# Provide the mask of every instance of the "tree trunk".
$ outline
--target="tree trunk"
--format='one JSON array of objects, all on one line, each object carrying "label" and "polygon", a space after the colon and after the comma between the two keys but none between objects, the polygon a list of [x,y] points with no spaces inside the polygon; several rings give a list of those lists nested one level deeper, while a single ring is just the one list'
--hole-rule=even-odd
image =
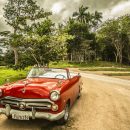
[{"label": "tree trunk", "polygon": [[116,63],[118,63],[118,56],[116,54]]},{"label": "tree trunk", "polygon": [[18,65],[18,56],[19,58],[17,48],[13,47],[12,48],[12,49],[14,53],[15,61],[15,65]]},{"label": "tree trunk", "polygon": [[71,63],[73,60],[73,56],[72,51],[70,55],[71,55]]},{"label": "tree trunk", "polygon": [[41,65],[40,64],[35,55],[31,52],[32,55],[37,64],[37,65]]},{"label": "tree trunk", "polygon": [[130,51],[128,51],[128,63],[130,63]]},{"label": "tree trunk", "polygon": [[116,52],[114,52],[116,63],[118,63],[118,56]]},{"label": "tree trunk", "polygon": [[123,60],[122,56],[123,58],[122,52],[123,54],[123,43],[120,43],[120,46],[118,52],[119,59],[119,63],[122,64],[122,58]]},{"label": "tree trunk", "polygon": [[119,57],[119,61],[121,65],[122,63],[122,52]]}]

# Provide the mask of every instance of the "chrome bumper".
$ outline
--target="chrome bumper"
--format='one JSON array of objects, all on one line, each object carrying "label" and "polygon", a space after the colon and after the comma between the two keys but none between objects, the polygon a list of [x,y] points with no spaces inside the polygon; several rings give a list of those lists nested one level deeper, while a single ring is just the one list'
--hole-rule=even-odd
[{"label": "chrome bumper", "polygon": [[55,121],[61,119],[64,115],[65,111],[63,111],[57,114],[53,114],[45,112],[36,112],[33,108],[32,111],[23,111],[19,110],[11,109],[9,105],[7,105],[6,108],[0,108],[0,114],[5,114],[7,117],[13,114],[20,115],[24,115],[28,116],[33,119],[37,118],[44,119],[51,121]]}]

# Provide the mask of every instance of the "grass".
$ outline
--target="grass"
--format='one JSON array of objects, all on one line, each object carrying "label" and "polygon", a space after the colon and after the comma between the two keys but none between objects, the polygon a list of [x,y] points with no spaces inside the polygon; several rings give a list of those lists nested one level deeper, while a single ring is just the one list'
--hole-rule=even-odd
[{"label": "grass", "polygon": [[[70,63],[66,61],[67,62],[51,62],[49,66],[49,67],[58,68],[78,68],[83,71],[120,71],[124,72],[126,71],[130,71],[130,67],[128,66],[117,64],[111,62],[107,62],[97,61],[89,63],[80,63],[82,64],[74,63]],[[20,70],[18,71],[4,67],[5,66],[1,66],[0,69],[0,85],[4,84],[8,78],[10,82],[16,81],[20,79],[22,79],[26,77],[27,73],[31,68],[32,67],[29,67],[24,70],[20,71]],[[108,73],[110,74],[105,73],[105,75],[114,76],[130,76],[130,73]]]},{"label": "grass", "polygon": [[48,65],[51,67],[58,68],[56,67],[63,68],[69,67],[72,68],[70,67],[77,68],[92,67],[129,67],[129,66],[117,64],[117,63],[102,61],[97,61],[86,63],[79,63],[81,64],[77,63],[73,63],[65,61],[64,62],[62,61],[60,62],[52,62]]},{"label": "grass", "polygon": [[130,73],[108,73],[110,74],[106,73],[102,73],[105,75],[110,76],[130,76]]},{"label": "grass", "polygon": [[9,81],[10,82],[11,82],[21,79],[25,78],[27,73],[27,69],[25,70],[19,71],[21,70],[17,71],[12,69],[9,69],[4,67],[0,67],[0,85],[4,84],[5,83],[6,83],[7,78]]},{"label": "grass", "polygon": [[98,61],[94,61],[96,62],[84,63],[79,64],[77,63],[61,62],[51,62],[49,66],[55,68],[78,68],[83,71],[130,71],[130,66],[122,65],[111,62]]},{"label": "grass", "polygon": [[89,67],[87,68],[82,68],[79,70],[84,71],[130,71],[130,68],[126,67],[128,68],[124,68],[112,67],[108,67],[110,68],[104,67],[105,68],[101,67],[97,68],[99,67]]},{"label": "grass", "polygon": [[72,68],[77,68],[86,66],[86,64],[84,63],[79,64],[75,63],[70,63],[66,61],[65,62],[61,61],[62,62],[51,62],[49,65],[49,67],[56,68],[69,68],[67,67]]}]

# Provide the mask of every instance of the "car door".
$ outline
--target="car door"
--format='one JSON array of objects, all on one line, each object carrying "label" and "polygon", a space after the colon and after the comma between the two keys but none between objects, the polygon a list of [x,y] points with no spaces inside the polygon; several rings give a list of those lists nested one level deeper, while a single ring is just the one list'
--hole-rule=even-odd
[{"label": "car door", "polygon": [[71,95],[72,105],[77,97],[79,90],[79,77],[77,76],[73,76],[75,77],[70,77],[70,83],[71,91]]}]

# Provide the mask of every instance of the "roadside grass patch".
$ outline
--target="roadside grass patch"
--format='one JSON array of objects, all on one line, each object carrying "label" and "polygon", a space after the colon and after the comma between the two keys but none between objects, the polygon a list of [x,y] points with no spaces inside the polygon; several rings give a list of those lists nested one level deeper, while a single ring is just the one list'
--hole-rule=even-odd
[{"label": "roadside grass patch", "polygon": [[130,68],[126,67],[128,68],[124,68],[112,67],[90,67],[86,68],[81,68],[78,70],[85,71],[130,71]]},{"label": "roadside grass patch", "polygon": [[106,73],[102,73],[105,75],[110,76],[130,76],[130,73],[108,73],[110,74]]},{"label": "roadside grass patch", "polygon": [[0,85],[4,84],[5,82],[6,84],[6,80],[9,79],[9,82],[13,82],[18,80],[21,79],[25,78],[27,74],[27,70],[16,70],[18,71],[11,69],[9,69],[5,67],[0,67]]},{"label": "roadside grass patch", "polygon": [[[118,64],[111,62],[98,61],[87,63],[73,63],[65,61],[62,61],[58,62],[51,62],[49,65],[49,67],[56,68],[79,68],[79,70],[84,71],[118,71],[116,72],[120,71],[125,72],[127,71],[130,72],[130,67],[128,66]],[[27,75],[28,71],[33,67],[31,66],[30,66],[26,68],[24,69],[26,70],[15,70],[8,68],[7,68],[4,66],[0,66],[0,85],[1,85],[5,83],[8,78],[10,82],[12,82],[16,81],[20,79],[24,79]],[[130,74],[128,73],[123,73],[125,74],[121,73],[115,74],[108,73],[110,74],[105,73],[105,75],[116,76],[129,76]]]},{"label": "roadside grass patch", "polygon": [[130,67],[128,66],[115,63],[111,62],[101,61],[97,61],[85,63],[74,63],[66,61],[62,61],[58,62],[51,62],[49,65],[49,67],[56,68],[68,68],[66,67],[73,68],[78,68],[90,70],[96,71],[97,69],[97,71],[103,69],[106,71],[108,70],[109,71],[111,70],[109,69],[114,70],[123,70],[123,68],[126,69],[124,68],[128,68],[129,71],[130,69]]}]

